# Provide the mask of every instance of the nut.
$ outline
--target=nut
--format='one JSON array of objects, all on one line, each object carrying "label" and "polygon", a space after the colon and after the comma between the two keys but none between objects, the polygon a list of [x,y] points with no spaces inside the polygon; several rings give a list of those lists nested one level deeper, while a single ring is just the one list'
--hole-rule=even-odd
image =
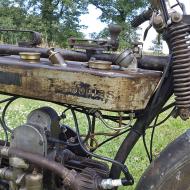
[{"label": "nut", "polygon": [[159,29],[160,29],[164,26],[164,22],[162,16],[158,15],[154,17],[153,20],[153,24],[154,28]]},{"label": "nut", "polygon": [[176,23],[180,22],[183,18],[184,17],[180,14],[176,12],[175,12],[171,14],[171,20],[175,23]]}]

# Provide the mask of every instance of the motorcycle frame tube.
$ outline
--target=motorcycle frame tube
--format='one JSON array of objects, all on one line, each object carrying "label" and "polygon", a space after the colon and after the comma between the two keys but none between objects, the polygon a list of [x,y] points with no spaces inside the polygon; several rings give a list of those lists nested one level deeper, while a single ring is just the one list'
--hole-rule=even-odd
[{"label": "motorcycle frame tube", "polygon": [[[48,52],[49,49],[48,48],[44,48],[36,47],[38,48],[20,47],[15,45],[3,44],[4,45],[0,45],[0,56],[5,55],[19,55],[20,52],[29,52],[40,53],[41,58],[47,58],[49,57]],[[63,57],[65,60],[78,61],[84,62],[88,62],[90,58],[88,56],[86,52],[69,50],[59,49],[55,49],[55,51],[60,53]],[[108,61],[112,61],[117,54],[116,53],[114,54],[106,53],[100,52],[102,53],[95,53],[91,55],[93,57],[97,59],[98,60]]]},{"label": "motorcycle frame tube", "polygon": [[[20,47],[13,45],[8,45],[4,44],[6,45],[0,45],[0,57],[4,62],[3,57],[3,55],[19,55],[20,52],[30,52],[39,53],[41,54],[41,58],[47,58],[49,57],[47,48],[34,48]],[[139,68],[145,69],[156,70],[162,71],[164,67],[167,63],[167,56],[156,56],[144,55],[139,59],[138,60],[138,64]],[[84,62],[88,62],[89,60],[89,58],[86,53],[87,52],[69,50],[59,49],[55,49],[56,52],[60,52],[64,59],[66,60]],[[119,56],[119,54],[117,53],[105,53],[101,52],[103,53],[95,53],[90,56],[93,57],[98,60],[108,61],[113,62],[114,65],[115,63],[113,61],[115,57]]]},{"label": "motorcycle frame tube", "polygon": [[[151,103],[153,99],[151,99],[149,103],[145,109],[142,113],[137,119],[132,129],[122,143],[119,148],[114,159],[124,164],[128,157],[131,151],[140,138],[145,132],[146,131],[146,127],[149,126],[154,119],[161,111],[163,107],[172,95],[173,93],[173,79],[172,75],[169,75],[161,87],[159,91],[159,93],[157,101],[153,107]],[[120,177],[121,172],[121,168],[116,165],[113,164],[111,169],[110,176],[112,178],[116,179]]]}]

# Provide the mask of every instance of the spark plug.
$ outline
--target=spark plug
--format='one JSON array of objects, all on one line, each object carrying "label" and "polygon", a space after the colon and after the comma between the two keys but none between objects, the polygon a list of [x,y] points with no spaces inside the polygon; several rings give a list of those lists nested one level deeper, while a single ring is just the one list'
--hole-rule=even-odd
[{"label": "spark plug", "polygon": [[115,187],[124,186],[131,185],[134,183],[130,181],[126,182],[126,180],[124,179],[103,179],[101,182],[100,187],[103,189],[113,189]]}]

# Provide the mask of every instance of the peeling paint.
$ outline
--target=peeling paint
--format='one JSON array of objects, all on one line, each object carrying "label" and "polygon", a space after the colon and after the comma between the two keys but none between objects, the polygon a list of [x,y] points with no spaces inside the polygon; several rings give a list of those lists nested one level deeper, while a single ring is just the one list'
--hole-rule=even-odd
[{"label": "peeling paint", "polygon": [[[115,70],[111,71],[100,70],[96,70],[85,68],[75,68],[65,67],[45,66],[42,64],[23,64],[21,62],[18,64],[0,64],[0,73],[12,73],[18,75],[21,82],[19,85],[15,84],[8,85],[2,81],[0,81],[0,88],[2,93],[14,94],[26,97],[28,97],[55,102],[71,104],[93,108],[114,111],[140,110],[145,108],[159,81],[162,73],[151,71],[142,70],[130,71],[131,70],[123,71],[119,71]],[[4,80],[7,81],[6,75],[4,75]]]}]

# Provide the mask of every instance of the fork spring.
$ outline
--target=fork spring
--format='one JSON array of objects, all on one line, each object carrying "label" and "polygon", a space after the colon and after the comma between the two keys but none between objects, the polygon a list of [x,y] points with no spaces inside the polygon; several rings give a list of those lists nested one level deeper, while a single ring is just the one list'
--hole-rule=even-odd
[{"label": "fork spring", "polygon": [[173,24],[170,28],[170,42],[172,53],[172,58],[173,64],[172,69],[173,67],[174,88],[174,93],[176,97],[176,105],[179,110],[179,114],[184,121],[190,117],[190,35],[190,27],[186,24],[182,22],[175,24]]}]

